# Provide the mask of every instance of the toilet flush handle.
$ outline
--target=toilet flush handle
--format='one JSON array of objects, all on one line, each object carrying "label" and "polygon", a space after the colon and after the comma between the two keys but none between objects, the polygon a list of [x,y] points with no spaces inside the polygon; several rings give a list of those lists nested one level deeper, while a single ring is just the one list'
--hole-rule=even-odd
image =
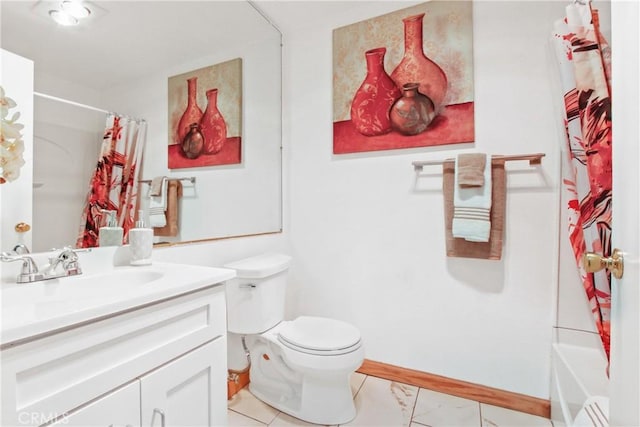
[{"label": "toilet flush handle", "polygon": [[239,285],[239,288],[244,289],[252,289],[256,288],[257,285],[254,283],[244,283]]}]

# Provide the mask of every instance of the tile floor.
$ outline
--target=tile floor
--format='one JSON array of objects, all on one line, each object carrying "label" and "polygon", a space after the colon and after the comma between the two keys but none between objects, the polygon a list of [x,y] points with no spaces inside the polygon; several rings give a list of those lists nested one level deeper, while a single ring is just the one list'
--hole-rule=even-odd
[{"label": "tile floor", "polygon": [[[344,426],[389,427],[472,427],[552,427],[552,423],[548,419],[473,401],[413,386],[355,373],[351,379],[351,386],[354,396],[357,413],[356,418]],[[228,403],[228,425],[239,427],[264,426],[309,426],[313,425],[287,415],[259,401],[245,388],[233,397]]]}]

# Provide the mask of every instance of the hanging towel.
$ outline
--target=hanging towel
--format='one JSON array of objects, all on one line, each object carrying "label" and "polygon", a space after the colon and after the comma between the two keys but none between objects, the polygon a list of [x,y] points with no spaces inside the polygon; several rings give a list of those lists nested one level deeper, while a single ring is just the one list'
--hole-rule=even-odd
[{"label": "hanging towel", "polygon": [[[485,156],[484,181],[484,185],[475,187],[461,187],[459,183],[457,171],[455,176],[453,197],[454,203],[454,214],[452,228],[453,236],[459,238],[474,242],[489,242],[491,225],[490,218],[490,214],[492,198],[491,163],[491,156]],[[466,168],[465,157],[457,156],[455,160],[455,165],[456,171],[461,167]]]},{"label": "hanging towel", "polygon": [[[150,227],[164,227],[166,224],[166,218],[165,213],[167,206],[167,187],[168,179],[164,177],[153,178],[149,193],[150,202],[149,200],[149,221]],[[153,193],[158,186],[158,181],[160,184],[160,191],[154,195]]]},{"label": "hanging towel", "polygon": [[456,169],[456,173],[458,178],[458,183],[460,187],[479,187],[483,186],[485,182],[484,178],[484,174],[486,167],[486,154],[482,153],[470,153],[468,154],[461,154],[458,156],[459,162]]},{"label": "hanging towel", "polygon": [[609,398],[604,396],[590,396],[585,402],[575,418],[572,425],[574,427],[609,427]]},{"label": "hanging towel", "polygon": [[452,231],[453,213],[454,209],[453,198],[455,176],[455,169],[453,161],[443,163],[443,187],[446,243],[446,252],[448,257],[458,257],[497,260],[501,259],[503,240],[503,233],[506,210],[506,176],[504,168],[504,162],[495,161],[490,168],[492,172],[492,188],[491,229],[489,242],[472,242],[459,238],[454,238]]},{"label": "hanging towel", "polygon": [[154,235],[159,236],[174,237],[178,235],[179,231],[179,200],[182,196],[182,185],[180,181],[176,180],[172,180],[168,182],[166,202],[167,207],[166,210],[166,225],[161,227],[154,227]]},{"label": "hanging towel", "polygon": [[165,176],[159,176],[153,178],[150,185],[149,195],[152,196],[161,196],[162,192],[162,186],[166,178]]}]

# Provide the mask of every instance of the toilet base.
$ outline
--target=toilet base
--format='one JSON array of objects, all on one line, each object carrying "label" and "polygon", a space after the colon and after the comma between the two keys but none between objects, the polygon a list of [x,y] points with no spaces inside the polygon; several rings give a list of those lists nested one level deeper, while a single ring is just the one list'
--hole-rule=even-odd
[{"label": "toilet base", "polygon": [[285,361],[285,351],[275,340],[256,337],[250,343],[251,364],[249,390],[256,397],[265,403],[289,415],[311,423],[328,425],[345,424],[357,416],[350,384],[350,377],[360,364],[365,356],[361,347],[348,358],[354,363],[337,370],[327,369],[317,369],[291,365],[289,361]]},{"label": "toilet base", "polygon": [[324,425],[334,425],[347,423],[355,418],[356,411],[350,386],[349,375],[342,374],[329,377],[325,374],[320,377],[306,379],[292,394],[291,391],[282,393],[282,389],[276,391],[273,387],[269,387],[259,382],[250,381],[249,388],[250,392],[257,398],[267,404],[289,415],[307,422]]}]

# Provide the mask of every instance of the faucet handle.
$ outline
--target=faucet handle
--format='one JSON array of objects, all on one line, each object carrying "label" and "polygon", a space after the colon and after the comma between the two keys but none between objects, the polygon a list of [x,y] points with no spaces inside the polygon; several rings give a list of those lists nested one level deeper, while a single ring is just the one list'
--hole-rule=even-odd
[{"label": "faucet handle", "polygon": [[61,263],[67,276],[72,275],[82,274],[82,271],[79,265],[79,258],[76,252],[84,252],[88,251],[83,249],[77,250],[72,248],[68,246],[65,246],[57,257],[56,261]]},{"label": "faucet handle", "polygon": [[34,260],[29,256],[24,255],[20,254],[5,252],[0,253],[0,261],[5,262],[23,261],[21,275],[38,273],[38,269],[36,264]]},{"label": "faucet handle", "polygon": [[77,263],[78,259],[78,255],[77,254],[73,249],[69,247],[65,247],[62,251],[58,256],[58,258],[62,263],[66,271],[66,268],[67,270],[69,264],[73,263]]},{"label": "faucet handle", "polygon": [[0,255],[0,261],[5,262],[10,262],[19,259],[19,255],[14,252],[9,252],[3,251]]},{"label": "faucet handle", "polygon": [[39,272],[36,264],[34,260],[29,256],[4,252],[0,253],[0,261],[7,262],[22,261],[22,265],[21,272],[16,279],[17,283],[26,283],[44,279],[43,274]]}]

